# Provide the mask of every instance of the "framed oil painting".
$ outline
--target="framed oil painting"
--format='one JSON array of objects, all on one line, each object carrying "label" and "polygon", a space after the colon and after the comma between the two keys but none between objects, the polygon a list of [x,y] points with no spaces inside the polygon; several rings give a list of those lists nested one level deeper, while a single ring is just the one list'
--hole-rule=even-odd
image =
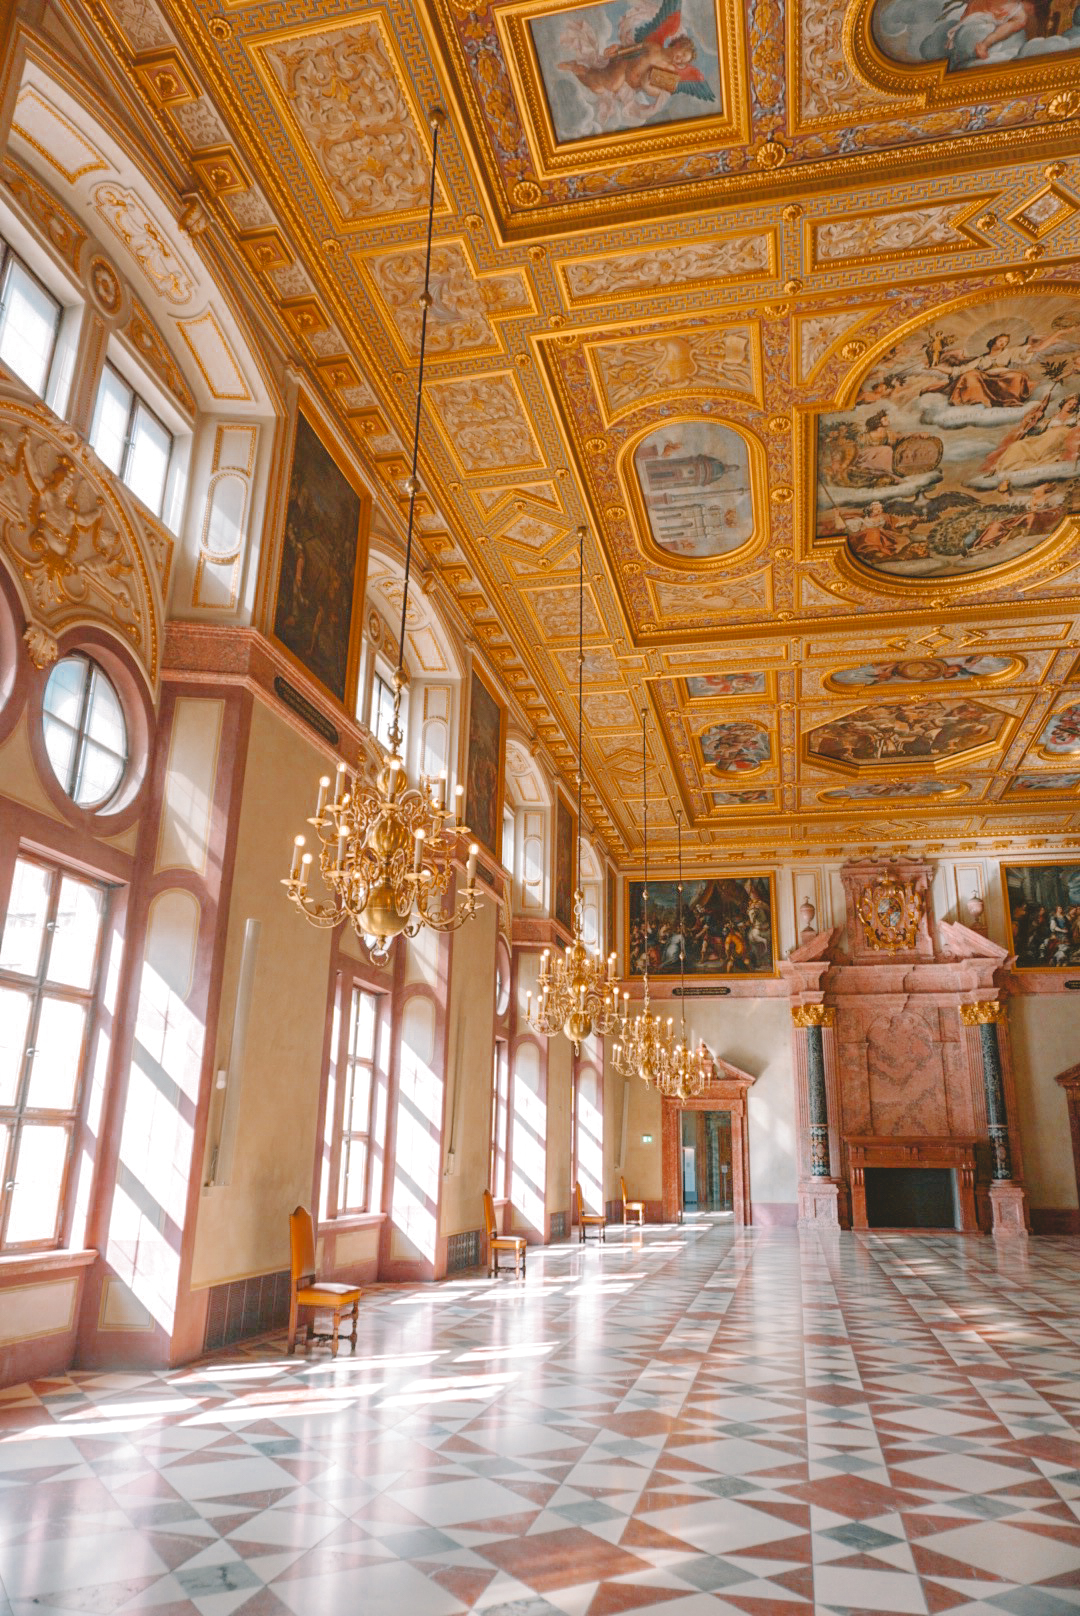
[{"label": "framed oil painting", "polygon": [[1080,862],[1002,866],[1011,945],[1019,969],[1075,969],[1080,966],[1080,866]]},{"label": "framed oil painting", "polygon": [[576,830],[575,814],[561,794],[557,793],[555,811],[553,912],[555,920],[569,932],[573,930],[573,902],[575,875],[575,852]]},{"label": "framed oil painting", "polygon": [[465,815],[474,840],[499,860],[505,772],[505,710],[475,664],[471,673],[465,789]]},{"label": "framed oil painting", "polygon": [[[772,878],[768,873],[683,879],[683,928],[686,975],[699,978],[738,975],[772,976],[776,971],[775,905]],[[626,882],[626,975],[642,976],[647,961],[650,976],[679,976],[678,883],[670,879],[649,880],[648,930],[646,934],[640,879]]]},{"label": "framed oil painting", "polygon": [[358,487],[302,409],[297,411],[285,514],[285,529],[273,610],[273,638],[330,696],[352,714],[355,709],[360,643],[360,621],[365,581],[370,500]]},{"label": "framed oil painting", "polygon": [[722,111],[724,100],[716,13],[713,0],[656,0],[655,6],[628,0],[604,0],[598,4],[575,5],[533,16],[529,25],[557,146],[603,135],[622,134],[645,127],[693,121]]}]

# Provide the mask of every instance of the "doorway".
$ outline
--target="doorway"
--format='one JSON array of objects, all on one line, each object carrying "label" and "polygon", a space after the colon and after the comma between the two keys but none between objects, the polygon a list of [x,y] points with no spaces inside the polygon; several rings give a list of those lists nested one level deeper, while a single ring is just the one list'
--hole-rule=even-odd
[{"label": "doorway", "polygon": [[[672,1223],[686,1212],[729,1209],[736,1227],[749,1226],[752,1216],[749,1155],[748,1094],[756,1080],[719,1056],[713,1056],[713,1075],[702,1094],[686,1101],[665,1097],[662,1103],[663,1218]],[[692,1172],[693,1204],[687,1197],[688,1182]],[[716,1119],[713,1124],[705,1120],[711,1113]],[[714,1147],[709,1137],[715,1132]]]},{"label": "doorway", "polygon": [[730,1112],[722,1110],[684,1110],[681,1115],[683,1179],[683,1206],[685,1211],[716,1212],[732,1210],[732,1121]]}]

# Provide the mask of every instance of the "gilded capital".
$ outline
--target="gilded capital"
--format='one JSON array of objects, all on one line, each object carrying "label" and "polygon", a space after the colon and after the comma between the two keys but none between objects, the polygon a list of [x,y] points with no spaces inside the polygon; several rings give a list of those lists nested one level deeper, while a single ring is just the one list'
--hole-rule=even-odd
[{"label": "gilded capital", "polygon": [[961,1020],[964,1025],[972,1026],[1003,1023],[1006,1019],[1006,1013],[1003,1005],[995,1000],[961,1004],[960,1009]]},{"label": "gilded capital", "polygon": [[835,1025],[836,1008],[819,1002],[791,1006],[792,1023],[798,1027],[822,1027]]}]

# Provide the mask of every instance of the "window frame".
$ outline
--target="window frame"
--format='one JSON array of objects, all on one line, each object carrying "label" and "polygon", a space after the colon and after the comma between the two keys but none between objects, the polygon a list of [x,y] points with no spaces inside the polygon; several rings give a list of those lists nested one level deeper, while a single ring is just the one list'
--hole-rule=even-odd
[{"label": "window frame", "polygon": [[[342,980],[335,1055],[336,1077],[333,1089],[334,1116],[325,1120],[324,1134],[329,1134],[323,1207],[325,1220],[345,1220],[369,1215],[372,1177],[373,1141],[376,1110],[376,1094],[380,1077],[379,1062],[380,1043],[389,995],[361,978],[350,975]],[[368,1104],[365,1128],[345,1127],[345,1114],[348,1097],[354,1094],[352,1079],[357,1064],[369,1067]],[[364,1149],[363,1189],[359,1206],[343,1200],[342,1159],[350,1154],[357,1141],[362,1141]],[[358,1057],[352,1053],[353,1032],[358,1023],[357,1008],[361,995],[373,1002],[371,1053],[369,1057]]]},{"label": "window frame", "polygon": [[[9,275],[12,264],[16,264],[37,286],[55,307],[52,337],[46,362],[41,392],[31,388],[32,392],[44,402],[49,394],[65,306],[49,287],[5,237],[0,236],[0,333],[2,329]],[[23,385],[30,387],[16,372],[11,371]]]},{"label": "window frame", "polygon": [[507,1199],[510,1162],[510,1079],[509,1038],[496,1035],[494,1042],[492,1076],[490,1145],[489,1150],[489,1187],[493,1200],[498,1201]]},{"label": "window frame", "polygon": [[385,739],[380,733],[379,724],[382,714],[383,695],[390,702],[391,716],[394,693],[392,678],[386,678],[376,663],[373,668],[370,695],[368,705],[368,727],[379,745],[388,751],[391,745],[388,734]]},{"label": "window frame", "polygon": [[[10,1129],[0,1164],[0,1259],[64,1249],[69,1241],[74,1214],[73,1169],[79,1144],[84,1134],[91,1087],[91,1075],[98,1039],[108,931],[112,918],[116,883],[70,866],[58,859],[20,847],[16,850],[11,866],[12,876],[0,925],[1,936],[10,910],[15,867],[21,862],[50,872],[51,884],[43,930],[49,934],[49,944],[42,943],[35,974],[31,977],[0,966],[0,985],[32,992],[32,1002],[14,1104],[0,1109],[0,1121]],[[53,1233],[49,1238],[10,1244],[7,1239],[16,1160],[22,1125],[26,1122],[63,1127],[67,1137]],[[40,1021],[42,1002],[47,997],[86,1005],[86,1015],[71,1108],[27,1106],[33,1063],[28,1058]],[[88,989],[48,981],[47,973],[61,891],[65,877],[98,889],[101,896],[98,933]]]},{"label": "window frame", "polygon": [[[164,512],[176,447],[176,435],[135,386],[131,384],[114,363],[107,358],[103,362],[95,398],[91,429],[96,419],[101,390],[107,372],[131,395],[118,470],[114,473],[134,497],[160,521],[165,521]],[[128,474],[134,439],[135,422],[140,408],[157,425],[167,438],[169,446],[164,477],[162,481],[160,502],[157,508],[146,503],[133,490]],[[90,447],[97,451],[96,446],[92,441]]]},{"label": "window frame", "polygon": [[[89,814],[107,813],[124,792],[132,765],[132,738],[129,717],[121,692],[103,664],[88,651],[77,646],[62,652],[53,665],[42,692],[40,721],[42,742],[53,778],[67,800],[79,811]],[[46,738],[46,727],[51,721],[70,729],[45,706],[48,685],[54,671],[63,661],[82,660],[86,665],[82,691],[78,724],[74,731],[75,741],[71,770],[73,786],[77,786],[87,745],[95,742],[87,727],[95,676],[102,678],[107,684],[119,709],[124,727],[125,749],[119,776],[113,789],[100,801],[80,804],[73,790],[67,786],[53,766]]]}]

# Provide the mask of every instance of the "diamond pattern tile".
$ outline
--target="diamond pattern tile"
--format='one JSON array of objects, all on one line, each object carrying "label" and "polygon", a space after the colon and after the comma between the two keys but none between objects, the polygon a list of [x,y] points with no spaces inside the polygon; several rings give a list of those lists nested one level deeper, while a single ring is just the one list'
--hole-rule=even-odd
[{"label": "diamond pattern tile", "polygon": [[437,1287],[374,1287],[366,1296],[356,1354],[288,1358],[278,1337],[166,1374],[76,1372],[0,1392],[0,1616],[82,1612],[105,1616],[430,1616],[707,1616],[956,1612],[971,1616],[1077,1616],[1080,1611],[1080,1242],[1034,1239],[1024,1251],[997,1250],[988,1240],[845,1234],[839,1240],[704,1221],[536,1252],[525,1284],[466,1276]]}]

